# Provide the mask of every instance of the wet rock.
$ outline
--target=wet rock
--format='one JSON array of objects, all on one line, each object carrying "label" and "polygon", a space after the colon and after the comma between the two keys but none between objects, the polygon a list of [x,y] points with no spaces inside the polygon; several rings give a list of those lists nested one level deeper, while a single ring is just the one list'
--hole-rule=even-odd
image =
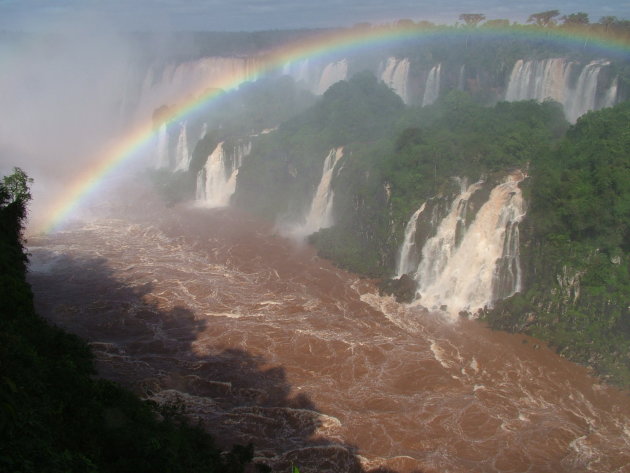
[{"label": "wet rock", "polygon": [[417,282],[410,276],[406,274],[397,279],[389,279],[381,281],[379,285],[379,291],[380,295],[393,295],[398,302],[405,303],[409,303],[414,300],[417,288]]}]

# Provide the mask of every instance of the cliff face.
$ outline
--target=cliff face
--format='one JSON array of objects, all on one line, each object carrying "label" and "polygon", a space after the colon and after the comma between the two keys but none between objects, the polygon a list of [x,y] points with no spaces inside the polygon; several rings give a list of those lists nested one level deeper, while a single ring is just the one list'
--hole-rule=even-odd
[{"label": "cliff face", "polygon": [[[479,315],[496,328],[530,333],[550,341],[566,356],[589,365],[627,385],[629,333],[628,224],[628,167],[624,150],[630,146],[623,128],[630,107],[626,104],[587,115],[565,134],[559,108],[550,103],[503,103],[487,109],[468,101],[464,95],[454,94],[430,106],[406,112],[396,128],[374,142],[356,141],[346,147],[332,180],[334,225],[321,229],[310,237],[320,254],[353,271],[383,278],[410,276],[397,284],[384,283],[383,289],[456,314],[462,311]],[[475,252],[480,243],[465,243],[466,238],[490,238],[489,228],[479,227],[482,217],[490,226],[502,221],[496,247],[487,241],[482,248],[496,248],[497,256],[482,264]],[[528,174],[502,199],[490,197],[518,169]],[[311,173],[296,167],[312,177],[313,190],[322,171],[320,162]],[[495,265],[488,275],[473,274],[472,269]],[[313,193],[301,192],[306,206]],[[291,166],[291,153],[285,153],[287,166]],[[300,133],[312,128],[306,120]],[[482,299],[465,296],[484,294]],[[524,201],[515,206],[517,195]],[[453,218],[452,232],[447,219]]]},{"label": "cliff face", "polygon": [[[628,137],[623,125],[630,121],[627,103],[585,115],[571,128],[566,120],[567,102],[533,101],[500,102],[491,107],[480,105],[478,98],[460,90],[442,91],[433,104],[405,107],[400,94],[410,97],[403,75],[413,76],[414,66],[400,58],[384,61],[380,79],[367,71],[332,85],[317,102],[266,134],[251,135],[251,150],[232,179],[225,171],[225,181],[235,185],[233,196],[222,201],[275,221],[279,229],[293,236],[308,237],[323,256],[356,273],[385,279],[406,274],[416,283],[416,295],[407,279],[402,289],[407,300],[419,298],[430,307],[480,315],[495,327],[532,333],[549,340],[574,359],[590,363],[622,380],[628,335],[627,260],[630,238],[628,216]],[[579,83],[600,96],[606,89],[587,81],[606,77],[608,65],[594,61],[586,70],[567,60],[543,59],[518,62],[510,75],[512,99],[537,98],[550,90],[567,97],[556,85],[577,89]],[[188,173],[199,173],[220,143],[240,135],[211,127],[194,149]],[[453,79],[447,62],[434,70],[436,90],[438,69],[446,85]],[[521,177],[508,190],[506,179],[519,173]],[[541,90],[531,87],[542,77]],[[468,83],[471,68],[461,76]],[[493,250],[481,256],[480,247]],[[484,268],[485,273],[474,273],[473,268]]]},{"label": "cliff face", "polygon": [[522,259],[525,277],[524,291],[499,304],[484,317],[492,326],[512,331],[524,331],[548,340],[564,355],[576,361],[587,363],[623,385],[630,385],[630,278],[629,274],[630,216],[630,171],[627,152],[630,142],[626,127],[630,116],[630,104],[624,103],[616,107],[587,115],[568,131],[566,138],[532,168],[530,195],[530,212],[523,225]]},{"label": "cliff face", "polygon": [[523,256],[526,268],[527,282],[524,291],[496,304],[494,309],[485,313],[483,317],[492,327],[513,332],[524,332],[548,341],[564,356],[572,360],[592,366],[601,374],[624,386],[630,385],[630,279],[628,275],[630,259],[626,253],[613,255],[588,245],[582,245],[564,241],[528,241]]}]

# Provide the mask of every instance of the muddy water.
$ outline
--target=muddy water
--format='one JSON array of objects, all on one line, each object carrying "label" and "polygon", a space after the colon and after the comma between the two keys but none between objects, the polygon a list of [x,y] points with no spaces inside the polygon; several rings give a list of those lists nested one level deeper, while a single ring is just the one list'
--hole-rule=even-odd
[{"label": "muddy water", "polygon": [[541,343],[529,337],[490,331],[477,322],[462,320],[454,323],[418,308],[409,308],[376,295],[372,284],[317,258],[311,250],[274,236],[272,230],[234,213],[180,208],[161,212],[146,221],[102,220],[80,225],[49,236],[30,239],[31,279],[40,313],[92,341],[101,375],[117,380],[158,401],[183,403],[188,413],[227,442],[255,442],[258,460],[286,472],[293,461],[305,472],[385,470],[403,472],[630,472],[630,405],[628,396],[591,378],[586,370],[559,357]]}]

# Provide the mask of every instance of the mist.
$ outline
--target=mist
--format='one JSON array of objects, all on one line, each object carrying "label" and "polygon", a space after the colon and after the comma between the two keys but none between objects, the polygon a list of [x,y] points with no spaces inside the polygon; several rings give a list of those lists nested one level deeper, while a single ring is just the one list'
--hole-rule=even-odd
[{"label": "mist", "polygon": [[[4,2],[0,14],[0,177],[20,166],[34,182],[24,242],[22,201],[0,203],[0,338],[12,341],[3,352],[0,397],[16,414],[0,406],[0,469],[45,471],[76,458],[99,471],[200,471],[186,466],[203,443],[176,447],[186,456],[175,469],[159,459],[174,452],[152,427],[146,438],[135,434],[134,415],[110,405],[109,388],[98,385],[96,404],[81,389],[101,377],[130,388],[165,414],[174,409],[213,436],[219,448],[252,444],[254,465],[229,471],[357,472],[478,471],[590,472],[624,471],[630,463],[630,409],[624,389],[630,388],[630,314],[628,307],[630,252],[630,137],[630,21],[577,12],[580,4],[562,5],[570,11],[535,12],[556,6],[473,1],[439,6],[428,19],[408,0],[304,3],[298,1],[96,0],[76,13],[73,0]],[[95,370],[63,353],[57,328],[43,350],[31,319],[35,313],[90,342]],[[68,370],[78,366],[87,381],[74,382]],[[445,17],[445,25],[418,21]],[[33,416],[38,404],[46,424]]]},{"label": "mist", "polygon": [[[136,93],[144,72],[142,58],[159,51],[165,54],[168,35],[156,36],[144,41],[141,54],[137,37],[117,31],[111,21],[100,19],[92,13],[83,11],[70,16],[65,16],[45,32],[17,33],[4,33],[0,38],[0,57],[3,73],[0,77],[0,109],[4,118],[0,127],[0,171],[4,176],[16,166],[22,168],[34,181],[32,189],[33,198],[30,210],[29,227],[37,228],[40,222],[48,217],[54,204],[67,187],[101,158],[108,147],[128,134],[136,121],[150,119],[150,115],[137,117],[133,113]],[[135,160],[128,160],[105,178],[89,198],[93,201],[111,197],[110,190],[118,178],[130,173],[133,166],[143,166],[142,159],[146,154],[139,153]]]}]

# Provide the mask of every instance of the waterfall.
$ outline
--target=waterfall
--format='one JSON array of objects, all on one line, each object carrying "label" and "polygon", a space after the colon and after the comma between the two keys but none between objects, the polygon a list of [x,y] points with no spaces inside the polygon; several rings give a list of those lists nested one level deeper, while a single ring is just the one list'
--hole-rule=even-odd
[{"label": "waterfall", "polygon": [[324,69],[320,78],[319,84],[316,90],[317,95],[322,95],[330,86],[339,81],[346,80],[348,72],[348,61],[345,59],[328,64]]},{"label": "waterfall", "polygon": [[422,102],[422,106],[430,105],[435,102],[439,96],[440,88],[441,64],[436,65],[430,71],[427,78]]},{"label": "waterfall", "polygon": [[207,123],[205,122],[204,122],[199,136],[199,140],[203,139],[207,133],[208,127]]},{"label": "waterfall", "polygon": [[447,215],[443,218],[438,227],[435,236],[427,240],[421,251],[421,261],[416,273],[416,279],[420,284],[422,288],[428,287],[439,278],[459,243],[465,226],[469,200],[472,195],[482,187],[483,182],[479,181],[469,186],[464,179],[460,183],[460,193],[454,200]]},{"label": "waterfall", "polygon": [[168,137],[167,124],[163,123],[160,127],[158,131],[156,147],[156,151],[155,168],[158,169],[169,168],[168,143]]},{"label": "waterfall", "polygon": [[481,188],[482,182],[471,185],[455,199],[448,214],[439,225],[436,235],[428,240],[422,250],[422,259],[415,277],[419,285],[419,303],[428,308],[439,308],[445,304],[452,315],[464,310],[473,312],[491,305],[497,298],[510,296],[521,289],[521,275],[519,259],[519,245],[518,224],[525,215],[525,208],[519,185],[526,176],[518,171],[492,190],[488,199],[478,211],[467,229],[465,224],[468,201],[472,194]]},{"label": "waterfall", "polygon": [[283,74],[293,77],[293,78],[297,83],[301,83],[310,86],[311,81],[310,68],[310,64],[308,59],[298,61],[290,62],[286,63],[283,67]]},{"label": "waterfall", "polygon": [[180,133],[178,138],[178,142],[176,147],[175,166],[175,171],[187,171],[190,163],[191,157],[188,147],[186,129],[186,122],[182,122],[180,125]]},{"label": "waterfall", "polygon": [[208,207],[223,207],[229,205],[230,198],[234,193],[236,189],[236,181],[239,169],[242,163],[242,159],[251,152],[251,143],[244,144],[240,143],[226,150],[225,142],[220,142],[208,158],[207,162],[197,175],[196,192],[196,201],[199,206]]},{"label": "waterfall", "polygon": [[619,78],[615,77],[612,82],[608,90],[607,91],[602,104],[602,107],[610,107],[614,106],[617,102],[618,90],[618,79]]},{"label": "waterfall", "polygon": [[579,76],[574,90],[569,100],[565,103],[565,112],[569,121],[574,122],[582,115],[587,112],[596,108],[596,101],[598,77],[602,67],[608,65],[608,62],[600,61],[593,61],[585,66],[582,70]]},{"label": "waterfall", "polygon": [[312,201],[309,211],[303,224],[293,229],[292,232],[295,236],[303,237],[314,233],[323,228],[327,228],[333,225],[333,202],[334,192],[331,187],[332,180],[336,165],[343,155],[343,146],[330,151],[324,162],[322,176]]},{"label": "waterfall", "polygon": [[529,100],[533,99],[541,101],[550,98],[561,103],[565,103],[569,76],[574,63],[570,62],[563,58],[553,58],[540,61],[536,60],[525,61],[519,59],[514,66],[509,81],[505,97],[507,101]]},{"label": "waterfall", "polygon": [[418,218],[424,212],[426,205],[425,201],[420,207],[411,217],[405,228],[404,239],[400,252],[398,262],[396,273],[396,278],[398,278],[413,271],[417,268],[417,250],[415,241]]},{"label": "waterfall", "polygon": [[[553,99],[563,105],[567,119],[571,122],[575,122],[578,117],[589,111],[597,108],[598,80],[599,74],[604,67],[611,63],[603,60],[593,61],[582,68],[574,86],[570,86],[572,73],[577,64],[562,58],[553,58],[543,60],[516,61],[509,79],[505,95],[506,101]],[[615,79],[609,90],[611,97],[607,94],[603,101],[602,106],[615,101],[616,95]]]},{"label": "waterfall", "polygon": [[389,57],[386,62],[385,66],[380,76],[381,80],[399,95],[405,103],[409,103],[408,90],[408,81],[410,65],[410,61],[406,58],[400,59],[400,60],[394,57]]},{"label": "waterfall", "polygon": [[223,87],[225,83],[234,83],[257,78],[260,59],[253,57],[205,57],[196,60],[170,64],[166,66],[156,65],[149,68],[142,83],[138,99],[136,111],[136,118],[143,119],[151,114],[155,109],[166,104],[176,104],[190,99],[191,91],[200,91]]}]

